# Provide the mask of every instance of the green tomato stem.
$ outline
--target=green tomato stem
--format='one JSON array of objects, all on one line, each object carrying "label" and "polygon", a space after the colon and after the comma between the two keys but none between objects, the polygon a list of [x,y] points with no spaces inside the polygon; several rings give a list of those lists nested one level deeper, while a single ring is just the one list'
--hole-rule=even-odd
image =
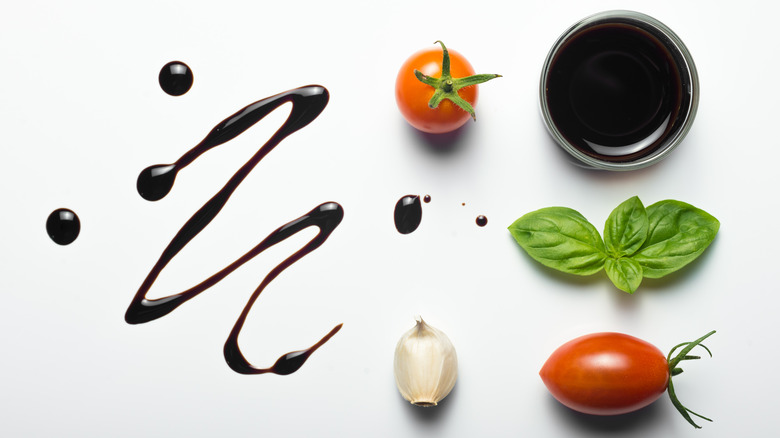
[{"label": "green tomato stem", "polygon": [[[712,352],[700,342],[717,332],[714,330],[694,341],[681,343],[672,348],[667,356],[667,360],[670,374],[667,390],[669,396],[673,404],[680,414],[693,426],[698,429],[702,427],[695,423],[691,417],[691,414],[704,420],[712,422],[710,418],[705,417],[687,408],[680,402],[675,393],[672,377],[680,374],[684,371],[676,366],[681,362],[685,360],[695,360],[700,359],[700,356],[687,355],[691,350],[697,346],[704,348],[712,358]],[[673,359],[672,356],[679,347],[684,347]]]},{"label": "green tomato stem", "polygon": [[432,86],[435,90],[428,104],[431,109],[437,108],[443,99],[449,100],[462,109],[470,114],[473,120],[476,120],[475,112],[471,104],[461,97],[457,92],[462,88],[479,84],[501,76],[497,74],[478,74],[462,78],[452,78],[450,70],[450,58],[448,50],[442,41],[437,41],[433,44],[440,44],[443,52],[442,69],[442,73],[440,78],[430,77],[415,69],[414,73],[417,79],[427,85]]}]

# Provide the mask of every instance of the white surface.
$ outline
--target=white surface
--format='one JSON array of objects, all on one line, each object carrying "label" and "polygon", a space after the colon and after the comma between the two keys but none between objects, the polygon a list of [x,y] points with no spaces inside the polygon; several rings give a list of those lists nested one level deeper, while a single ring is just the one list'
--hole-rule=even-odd
[{"label": "white surface", "polygon": [[[773,429],[778,381],[776,229],[778,62],[775,7],[768,2],[590,1],[481,2],[479,6],[455,1],[446,6],[398,0],[387,2],[138,2],[122,7],[106,2],[14,2],[0,15],[0,195],[0,291],[2,295],[0,433],[4,436],[286,436],[363,437],[367,436],[696,437],[768,436]],[[617,8],[638,10],[660,19],[677,32],[690,48],[700,73],[702,93],[698,118],[688,138],[666,161],[647,169],[628,173],[589,172],[571,166],[546,134],[537,109],[538,74],[550,45],[570,24],[591,13]],[[252,362],[268,366],[282,353],[311,345],[339,321],[345,327],[293,376],[239,376],[222,359],[222,346],[247,297],[268,271],[312,235],[305,233],[260,256],[215,287],[160,320],[138,326],[127,325],[122,317],[135,291],[173,234],[283,122],[285,109],[182,171],[170,196],[157,203],[144,202],[135,191],[136,176],[147,165],[174,161],[226,116],[257,99],[314,82],[330,89],[331,103],[316,122],[287,139],[258,166],[215,221],[165,271],[151,293],[157,297],[177,292],[212,274],[282,224],[327,200],[344,205],[346,218],[327,243],[276,279],[261,297],[241,335],[242,348]],[[615,205],[635,194],[647,204],[666,198],[684,200],[710,212],[723,223],[717,240],[697,262],[665,280],[646,281],[633,297],[616,290],[603,273],[583,279],[553,273],[530,260],[513,241],[505,228],[524,212],[560,204],[579,210],[599,228]],[[675,385],[684,404],[716,420],[695,432],[665,398],[638,413],[616,418],[593,418],[572,413],[552,400],[536,374],[548,355],[563,342],[586,333],[608,330],[637,335],[664,350],[715,329],[719,332],[707,342],[715,357],[689,364]],[[392,92],[397,69],[407,56],[439,39],[466,55],[479,72],[505,75],[481,87],[478,120],[444,153],[437,153],[399,117]],[[449,335],[458,350],[461,374],[453,394],[437,409],[422,410],[406,405],[394,387],[391,359],[396,342],[418,314]],[[408,193],[433,196],[417,232],[403,237],[392,226],[394,202]],[[46,236],[44,224],[49,212],[64,205],[80,215],[83,232],[74,244],[60,248]],[[194,71],[195,83],[190,93],[174,99],[157,85],[158,70],[170,60],[184,60]],[[330,282],[326,294],[314,295],[311,285]],[[484,229],[473,223],[479,213],[490,218]]]}]

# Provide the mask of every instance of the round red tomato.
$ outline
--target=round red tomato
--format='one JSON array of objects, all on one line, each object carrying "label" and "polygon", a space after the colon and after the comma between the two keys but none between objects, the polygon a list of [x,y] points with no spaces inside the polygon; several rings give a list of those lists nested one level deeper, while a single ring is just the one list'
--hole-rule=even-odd
[{"label": "round red tomato", "polygon": [[[400,68],[396,81],[395,91],[397,104],[403,116],[413,127],[424,132],[439,134],[452,131],[460,127],[470,119],[471,115],[449,100],[442,101],[437,108],[429,108],[429,102],[434,93],[434,88],[418,80],[414,72],[415,68],[427,76],[438,78],[442,76],[442,60],[443,54],[441,48],[435,47],[428,49],[422,50],[412,55]],[[451,76],[456,77],[465,77],[474,75],[475,71],[469,62],[458,52],[449,49]],[[476,103],[478,98],[478,89],[476,85],[461,89],[459,95],[473,107]]]},{"label": "round red tomato", "polygon": [[614,415],[632,412],[650,404],[661,396],[667,388],[670,378],[669,366],[663,353],[656,347],[640,339],[620,333],[598,333],[580,337],[568,342],[557,349],[549,358],[540,371],[541,378],[554,398],[573,410],[594,415]]},{"label": "round red tomato", "polygon": [[449,132],[461,127],[470,118],[476,119],[474,108],[478,95],[477,85],[500,76],[496,74],[474,74],[474,70],[470,64],[460,53],[448,50],[441,41],[436,41],[441,47],[423,50],[414,54],[401,66],[396,81],[396,101],[403,116],[413,127],[424,132],[438,134]]}]

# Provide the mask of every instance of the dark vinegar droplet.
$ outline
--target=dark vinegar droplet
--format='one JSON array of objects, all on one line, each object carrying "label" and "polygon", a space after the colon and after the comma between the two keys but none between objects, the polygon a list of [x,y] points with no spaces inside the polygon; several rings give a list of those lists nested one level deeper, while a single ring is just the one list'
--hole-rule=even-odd
[{"label": "dark vinegar droplet", "polygon": [[181,96],[189,91],[193,83],[193,74],[190,68],[185,64],[179,61],[173,61],[165,65],[161,70],[159,74],[159,83],[162,89],[168,94],[174,96]]},{"label": "dark vinegar droplet", "polygon": [[157,165],[151,166],[143,170],[139,175],[137,181],[137,191],[143,198],[149,201],[156,201],[162,199],[169,193],[173,186],[178,169],[175,165],[169,164],[167,165]]},{"label": "dark vinegar droplet", "polygon": [[424,202],[426,203],[430,203],[431,201],[431,196],[429,195],[425,195],[423,199]]},{"label": "dark vinegar droplet", "polygon": [[483,215],[479,215],[476,219],[476,224],[481,227],[483,227],[487,225],[488,221],[487,217]]},{"label": "dark vinegar droplet", "polygon": [[54,242],[60,245],[67,245],[75,241],[79,234],[80,230],[80,222],[78,216],[72,211],[68,209],[62,208],[56,210],[49,215],[46,224],[47,233]]},{"label": "dark vinegar droplet", "polygon": [[422,208],[419,195],[407,195],[400,199],[395,205],[394,216],[395,226],[398,232],[402,234],[407,234],[411,233],[417,229],[421,222],[422,214]]},{"label": "dark vinegar droplet", "polygon": [[301,368],[310,355],[309,351],[304,350],[295,352],[288,353],[278,359],[271,368],[275,374],[282,375],[289,375]]}]

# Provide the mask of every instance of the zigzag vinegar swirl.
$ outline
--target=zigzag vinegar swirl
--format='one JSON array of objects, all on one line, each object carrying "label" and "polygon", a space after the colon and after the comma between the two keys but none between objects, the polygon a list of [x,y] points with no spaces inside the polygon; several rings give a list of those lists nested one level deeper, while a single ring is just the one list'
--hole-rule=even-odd
[{"label": "zigzag vinegar swirl", "polygon": [[297,371],[311,354],[340,330],[342,325],[337,325],[317,343],[307,349],[288,353],[282,356],[269,368],[257,368],[246,360],[238,345],[238,337],[248,314],[260,294],[271,281],[292,264],[322,245],[343,219],[343,208],[333,201],[321,204],[302,216],[278,228],[252,249],[229,265],[197,285],[180,293],[157,299],[147,299],[146,295],[167,264],[198,234],[217,216],[235,190],[261,160],[286,137],[309,124],[323,111],[329,100],[329,92],[322,86],[310,85],[281,93],[250,104],[218,124],[202,141],[172,164],[154,165],[142,171],[137,180],[137,190],[144,199],[156,201],[166,196],[171,190],[177,173],[207,151],[238,136],[284,103],[292,102],[292,110],[285,122],[263,146],[229,179],[227,183],[186,222],[164,250],[136,293],[125,314],[125,320],[130,324],[140,324],[162,317],[217,283],[242,265],[267,249],[306,228],[316,226],[320,231],[309,242],[270,271],[251,296],[233,327],[224,347],[224,355],[227,363],[235,371],[242,374],[256,374],[271,373],[286,375]]}]

